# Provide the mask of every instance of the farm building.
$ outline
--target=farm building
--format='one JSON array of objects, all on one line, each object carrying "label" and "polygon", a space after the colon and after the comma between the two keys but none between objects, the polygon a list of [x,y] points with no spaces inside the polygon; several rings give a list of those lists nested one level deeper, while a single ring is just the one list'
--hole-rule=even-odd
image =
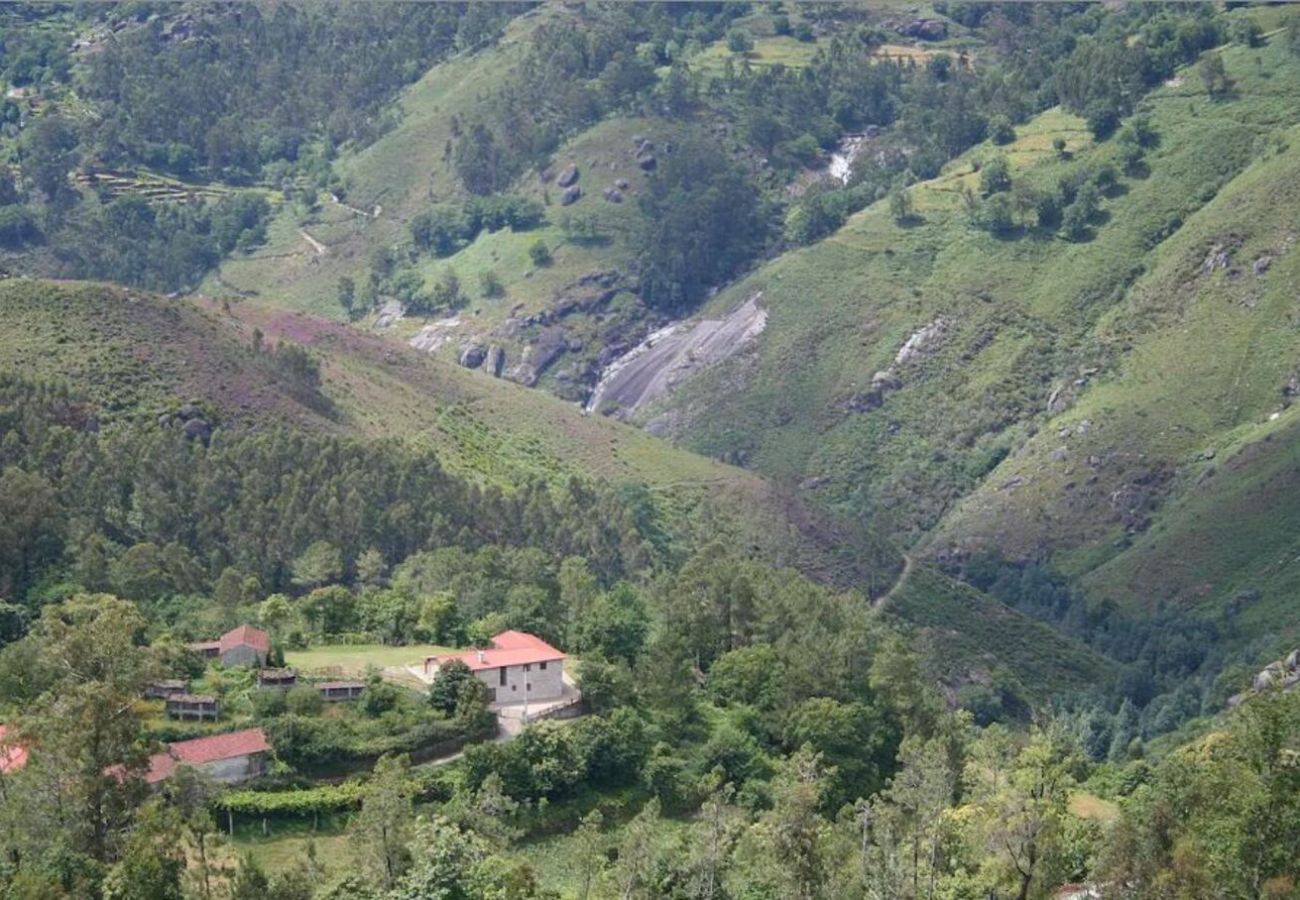
[{"label": "farm building", "polygon": [[238,666],[242,665],[263,666],[270,653],[270,638],[266,632],[248,625],[242,625],[224,634],[216,641],[201,642],[188,645],[190,649],[207,659],[219,659],[225,666]]},{"label": "farm building", "polygon": [[536,636],[518,631],[505,631],[493,637],[488,648],[465,651],[457,654],[427,657],[424,663],[425,674],[432,677],[441,666],[454,661],[462,662],[488,687],[491,703],[509,703],[560,698],[564,692],[563,672],[564,654]]},{"label": "farm building", "polygon": [[275,689],[286,690],[294,686],[297,682],[297,675],[295,670],[291,668],[271,668],[260,670],[257,677],[258,687],[264,689]]},{"label": "farm building", "polygon": [[146,687],[144,696],[149,699],[164,699],[189,692],[189,683],[179,679],[166,679],[157,681],[150,682]]},{"label": "farm building", "polygon": [[165,701],[165,712],[168,718],[182,720],[205,720],[216,721],[220,716],[220,704],[216,697],[209,695],[198,695],[183,693],[167,697]]},{"label": "farm building", "polygon": [[354,700],[360,697],[366,686],[365,682],[357,681],[326,681],[314,685],[326,702],[338,702]]},{"label": "farm building", "polygon": [[146,781],[150,784],[157,784],[169,778],[181,764],[191,766],[213,780],[225,783],[240,783],[259,776],[266,771],[271,749],[262,728],[245,730],[174,743],[165,752],[152,755]]}]

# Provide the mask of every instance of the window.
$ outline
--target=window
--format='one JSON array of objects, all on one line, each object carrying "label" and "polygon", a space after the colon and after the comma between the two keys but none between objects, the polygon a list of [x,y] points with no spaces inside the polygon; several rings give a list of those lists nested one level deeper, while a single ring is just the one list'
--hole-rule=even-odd
[{"label": "window", "polygon": [[499,669],[499,686],[505,686],[507,682],[507,671],[505,667]]},{"label": "window", "polygon": [[539,669],[542,670],[546,670],[548,665],[546,661],[543,661],[539,663]]},{"label": "window", "polygon": [[517,685],[511,685],[511,691],[513,692],[517,691]]},{"label": "window", "polygon": [[531,671],[531,665],[529,664],[525,664],[523,668],[525,672],[527,672]]}]

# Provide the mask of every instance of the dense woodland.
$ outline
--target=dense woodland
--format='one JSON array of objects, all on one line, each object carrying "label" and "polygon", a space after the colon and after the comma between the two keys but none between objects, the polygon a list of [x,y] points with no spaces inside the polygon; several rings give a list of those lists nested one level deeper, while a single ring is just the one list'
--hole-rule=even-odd
[{"label": "dense woodland", "polygon": [[[1041,700],[998,667],[942,681],[911,627],[855,590],[835,589],[720,540],[707,513],[679,519],[646,488],[577,478],[488,481],[448,469],[428,445],[233,425],[197,400],[182,414],[94,406],[77,386],[0,371],[0,750],[28,750],[26,766],[0,765],[0,898],[431,900],[435,898],[1046,898],[1077,882],[1115,898],[1300,897],[1300,691],[1261,690],[1226,708],[1272,640],[1242,645],[1236,608],[1194,618],[1163,608],[1144,618],[1089,599],[1050,566],[984,553],[952,563],[947,573],[1097,653],[1115,676],[1073,696]],[[909,62],[882,62],[872,53],[898,35],[855,6],[767,4],[777,34],[819,47],[805,67],[749,65],[753,36],[736,23],[757,4],[584,4],[567,25],[542,24],[441,152],[459,194],[429,203],[339,291],[349,315],[360,316],[379,295],[400,298],[412,314],[449,313],[469,303],[451,270],[429,291],[414,268],[424,257],[450,257],[485,233],[541,228],[549,207],[522,195],[524,180],[580,129],[621,114],[671,121],[636,203],[634,276],[639,304],[656,314],[683,314],[762,258],[822,239],[863,206],[887,198],[896,222],[912,218],[908,188],[981,141],[1006,144],[1032,115],[1059,104],[1117,149],[1118,165],[1078,166],[1050,186],[1023,184],[993,155],[964,199],[970,226],[1011,240],[1027,234],[1084,242],[1100,221],[1100,199],[1137,176],[1160,137],[1134,109],[1142,95],[1191,62],[1210,98],[1233,90],[1213,47],[1261,39],[1211,5],[935,4],[987,47],[975,63],[962,50]],[[0,245],[15,268],[177,291],[194,286],[223,259],[259,248],[282,203],[308,209],[349,189],[333,163],[396,125],[395,94],[439,61],[488,49],[530,4],[135,4],[10,9],[0,14],[0,75],[43,98],[39,106],[12,95],[0,110]],[[357,703],[328,710],[312,688],[259,693],[251,673],[208,666],[185,646],[247,621],[270,632],[274,658],[328,646],[483,646],[502,629],[530,631],[575,657],[587,715],[497,742],[483,687],[463,666],[444,669],[425,694],[370,673]],[[275,749],[273,770],[252,784],[228,790],[186,771],[155,792],[142,781],[151,751],[207,730],[162,719],[140,699],[146,683],[184,677],[222,700],[226,727],[261,726]],[[267,372],[307,406],[329,408],[314,353],[287,342],[262,353]],[[845,184],[788,185],[853,131],[880,135]],[[240,853],[280,828],[308,837],[286,862]],[[164,201],[117,189],[110,173],[141,169],[170,184]],[[691,64],[721,42],[729,51],[716,68]],[[551,887],[553,859],[562,860],[564,893]],[[429,756],[464,750],[451,766],[429,764]],[[321,858],[317,836],[348,861]]]}]

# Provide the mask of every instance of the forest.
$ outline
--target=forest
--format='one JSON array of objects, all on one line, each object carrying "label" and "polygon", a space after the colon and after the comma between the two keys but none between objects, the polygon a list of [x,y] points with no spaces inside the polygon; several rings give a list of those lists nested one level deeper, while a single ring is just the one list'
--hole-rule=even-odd
[{"label": "forest", "polygon": [[[14,3],[0,11],[0,274],[24,311],[0,327],[0,900],[649,900],[1050,900],[1300,898],[1300,665],[1290,569],[1294,456],[1295,130],[1300,17],[1274,4],[935,3],[918,11],[837,3]],[[740,297],[760,315],[733,353],[713,359],[707,338],[673,363],[658,401],[607,422],[583,403],[596,381],[660,338],[721,329]],[[564,661],[557,705],[499,700],[488,660],[516,632]],[[122,285],[70,301],[58,279]],[[84,303],[120,304],[121,316],[98,318]]]}]

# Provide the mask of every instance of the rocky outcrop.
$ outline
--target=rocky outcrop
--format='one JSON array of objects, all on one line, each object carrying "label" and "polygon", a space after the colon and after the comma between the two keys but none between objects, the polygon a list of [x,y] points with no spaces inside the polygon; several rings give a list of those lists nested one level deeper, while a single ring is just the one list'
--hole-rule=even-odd
[{"label": "rocky outcrop", "polygon": [[470,343],[462,346],[458,361],[461,366],[472,369],[477,368],[482,364],[486,356],[487,351],[482,345],[475,343]]},{"label": "rocky outcrop", "polygon": [[859,413],[871,411],[881,406],[888,394],[901,388],[904,383],[898,369],[918,363],[926,358],[936,350],[948,330],[948,321],[941,316],[911,334],[897,352],[893,364],[889,367],[873,374],[869,389],[853,394],[838,405],[846,411]]},{"label": "rocky outcrop", "polygon": [[520,363],[510,370],[507,377],[514,381],[529,387],[535,386],[550,365],[567,349],[568,343],[563,329],[558,326],[551,326],[544,329],[532,344],[525,349]]},{"label": "rocky outcrop", "polygon": [[560,201],[562,206],[567,206],[571,205],[581,198],[582,194],[581,186],[576,185],[572,185],[564,190]]},{"label": "rocky outcrop", "polygon": [[556,183],[559,187],[566,188],[574,185],[579,179],[579,171],[577,165],[572,163],[562,170],[556,179]]},{"label": "rocky outcrop", "polygon": [[499,345],[493,344],[488,349],[484,361],[484,370],[495,377],[500,377],[503,370],[505,359],[506,358],[504,349]]},{"label": "rocky outcrop", "polygon": [[198,441],[206,445],[210,440],[214,427],[198,400],[190,400],[179,407],[173,412],[164,413],[158,416],[158,424],[165,428],[177,428],[187,440]]},{"label": "rocky outcrop", "polygon": [[625,418],[631,416],[637,409],[679,386],[702,370],[730,358],[755,341],[765,328],[768,314],[759,304],[762,294],[754,294],[721,319],[703,320],[691,324],[677,323],[655,332],[627,353],[612,362],[604,369],[587,405],[589,411],[613,413]]},{"label": "rocky outcrop", "polygon": [[903,36],[925,41],[937,41],[944,40],[948,33],[946,23],[940,20],[923,18],[914,20],[898,27],[897,32]]},{"label": "rocky outcrop", "polygon": [[608,187],[603,192],[603,196],[606,202],[617,204],[623,202],[623,196],[621,191],[615,187]]}]

